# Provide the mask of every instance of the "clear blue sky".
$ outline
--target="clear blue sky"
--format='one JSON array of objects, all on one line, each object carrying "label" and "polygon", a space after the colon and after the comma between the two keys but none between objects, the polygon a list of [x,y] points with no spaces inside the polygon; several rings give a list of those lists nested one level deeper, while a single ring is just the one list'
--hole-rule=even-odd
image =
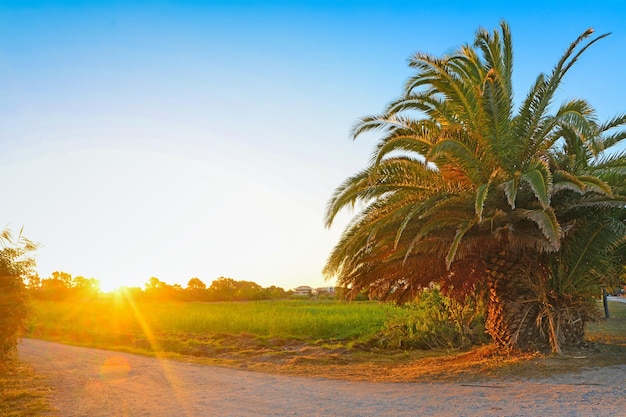
[{"label": "clear blue sky", "polygon": [[613,34],[589,50],[565,80],[561,98],[585,97],[604,119],[626,111],[626,54],[626,1],[585,2],[531,2],[307,1],[232,2],[184,1],[0,1],[0,177],[2,181],[1,225],[17,230],[23,225],[27,236],[42,244],[37,254],[40,277],[57,270],[99,279],[108,287],[121,284],[142,286],[152,275],[169,283],[185,283],[194,276],[208,283],[220,276],[285,287],[333,285],[320,275],[323,264],[349,216],[345,216],[329,231],[323,227],[324,208],[335,187],[366,164],[376,138],[367,136],[353,143],[348,135],[351,127],[360,116],[378,113],[398,95],[409,72],[405,61],[416,50],[440,55],[471,41],[478,26],[495,29],[503,18],[509,22],[514,36],[516,96],[521,99],[539,72],[549,72],[570,42],[588,27]]}]

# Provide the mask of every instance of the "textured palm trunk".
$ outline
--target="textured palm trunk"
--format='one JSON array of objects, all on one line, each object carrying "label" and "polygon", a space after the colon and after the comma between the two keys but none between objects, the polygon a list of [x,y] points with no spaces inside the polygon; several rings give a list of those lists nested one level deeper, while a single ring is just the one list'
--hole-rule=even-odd
[{"label": "textured palm trunk", "polygon": [[[531,275],[522,273],[526,269],[517,267],[524,262],[528,266],[533,260],[511,256],[505,250],[485,260],[488,277],[489,298],[487,308],[486,329],[497,346],[507,350],[519,349],[524,350],[551,350],[560,353],[563,346],[573,346],[581,344],[584,340],[584,331],[586,323],[589,319],[585,312],[575,300],[555,296],[546,285],[547,280],[541,279],[541,271]],[[539,263],[534,260],[535,264],[539,270]]]},{"label": "textured palm trunk", "polygon": [[541,348],[545,345],[540,329],[535,323],[539,313],[539,308],[523,277],[513,271],[518,261],[503,251],[486,260],[488,279],[489,298],[487,308],[486,330],[491,336],[496,345],[507,350],[518,349],[527,350],[533,348]]},{"label": "textured palm trunk", "polygon": [[547,300],[539,305],[542,309],[539,322],[544,334],[547,334],[550,346],[553,352],[561,353],[561,347],[578,346],[584,342],[584,332],[586,324],[590,319],[590,317],[580,301],[562,297],[558,299]]}]

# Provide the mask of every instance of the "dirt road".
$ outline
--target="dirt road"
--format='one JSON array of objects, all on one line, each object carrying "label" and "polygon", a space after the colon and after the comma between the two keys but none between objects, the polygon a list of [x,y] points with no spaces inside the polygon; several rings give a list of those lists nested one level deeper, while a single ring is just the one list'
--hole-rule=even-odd
[{"label": "dirt road", "polygon": [[478,384],[446,383],[375,383],[279,376],[210,366],[203,366],[109,351],[69,346],[25,338],[18,347],[21,359],[31,364],[36,371],[50,378],[52,404],[60,416],[349,416],[626,416],[626,365],[590,370],[578,374],[562,375],[542,380],[508,381],[493,381]]}]

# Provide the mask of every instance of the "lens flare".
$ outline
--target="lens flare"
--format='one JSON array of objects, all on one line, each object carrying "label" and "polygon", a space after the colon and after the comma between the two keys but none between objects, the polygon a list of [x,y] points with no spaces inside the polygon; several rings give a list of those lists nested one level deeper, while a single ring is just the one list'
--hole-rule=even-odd
[{"label": "lens flare", "polygon": [[99,376],[102,381],[107,382],[111,382],[118,381],[128,378],[131,368],[126,358],[119,356],[113,356],[106,358],[103,364],[100,368]]}]

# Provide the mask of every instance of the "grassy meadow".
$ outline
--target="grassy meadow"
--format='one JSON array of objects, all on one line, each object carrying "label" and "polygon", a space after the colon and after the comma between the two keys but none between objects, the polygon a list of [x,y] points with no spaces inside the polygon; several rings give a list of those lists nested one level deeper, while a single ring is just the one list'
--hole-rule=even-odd
[{"label": "grassy meadow", "polygon": [[[349,303],[329,300],[319,301],[299,300],[203,303],[199,302],[149,301],[136,302],[127,295],[118,293],[107,297],[78,300],[52,301],[33,300],[29,336],[64,343],[147,354],[175,354],[211,358],[243,353],[250,356],[273,352],[279,355],[295,354],[303,346],[323,348],[328,351],[363,347],[380,336],[389,337],[389,324],[406,315],[406,310],[390,304],[371,302]],[[603,344],[626,346],[626,304],[610,302],[612,319],[587,324],[587,340]],[[432,320],[427,310],[425,314],[414,319],[427,321]],[[422,331],[430,333],[436,330],[432,327]],[[429,312],[437,310],[435,305]]]},{"label": "grassy meadow", "polygon": [[73,344],[142,353],[153,353],[164,352],[195,356],[212,356],[234,350],[279,348],[284,351],[285,346],[297,344],[324,346],[346,346],[371,339],[381,328],[388,317],[398,307],[372,302],[347,303],[334,301],[315,301],[295,300],[230,303],[154,302],[136,302],[120,294],[109,297],[86,300],[46,301],[34,300],[29,337]]}]

